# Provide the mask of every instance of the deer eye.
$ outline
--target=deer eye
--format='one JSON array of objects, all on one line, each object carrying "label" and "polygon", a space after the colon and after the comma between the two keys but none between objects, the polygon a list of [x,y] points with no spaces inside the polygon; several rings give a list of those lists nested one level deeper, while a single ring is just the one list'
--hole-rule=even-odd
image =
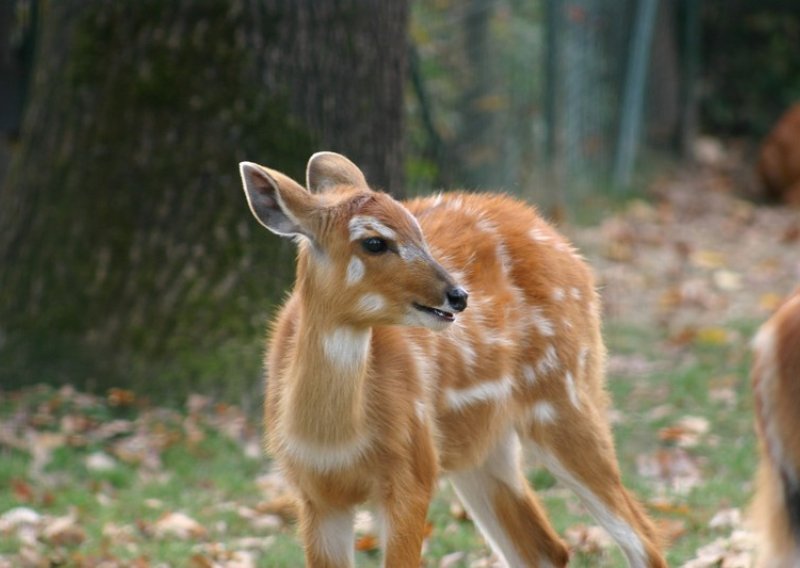
[{"label": "deer eye", "polygon": [[379,254],[388,251],[388,243],[384,239],[377,237],[370,237],[362,240],[362,246],[364,250],[372,254]]}]

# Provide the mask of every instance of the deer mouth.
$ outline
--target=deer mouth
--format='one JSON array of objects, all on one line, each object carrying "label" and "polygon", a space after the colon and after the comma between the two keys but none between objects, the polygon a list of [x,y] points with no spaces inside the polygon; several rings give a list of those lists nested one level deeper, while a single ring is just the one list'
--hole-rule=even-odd
[{"label": "deer mouth", "polygon": [[443,321],[449,322],[453,322],[455,319],[455,315],[452,313],[428,306],[423,305],[413,302],[413,307],[421,312],[429,314]]}]

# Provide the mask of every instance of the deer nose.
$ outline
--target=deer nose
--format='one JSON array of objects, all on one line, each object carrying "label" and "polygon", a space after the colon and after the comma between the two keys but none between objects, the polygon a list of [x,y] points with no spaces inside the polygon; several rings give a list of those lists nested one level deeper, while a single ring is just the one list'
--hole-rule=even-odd
[{"label": "deer nose", "polygon": [[468,294],[462,287],[453,287],[446,291],[446,297],[449,304],[455,311],[462,312],[467,306]]}]

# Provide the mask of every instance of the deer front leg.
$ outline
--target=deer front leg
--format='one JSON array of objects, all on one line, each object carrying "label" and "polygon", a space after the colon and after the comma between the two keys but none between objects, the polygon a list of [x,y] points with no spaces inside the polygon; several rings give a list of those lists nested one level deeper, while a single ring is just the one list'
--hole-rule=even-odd
[{"label": "deer front leg", "polygon": [[351,568],[354,564],[354,512],[352,508],[338,509],[322,508],[305,499],[301,511],[301,531],[305,549],[306,564],[307,568]]},{"label": "deer front leg", "polygon": [[427,431],[420,427],[412,438],[416,442],[407,448],[407,459],[385,464],[391,475],[386,479],[380,501],[382,526],[383,566],[390,568],[416,568],[420,566],[422,545],[425,537],[427,513],[438,473],[435,454],[429,436],[423,434]]},{"label": "deer front leg", "polygon": [[418,494],[406,500],[398,499],[383,505],[383,548],[384,556],[383,565],[388,568],[415,568],[420,566],[422,544],[425,536],[426,521],[430,492],[425,495]]}]

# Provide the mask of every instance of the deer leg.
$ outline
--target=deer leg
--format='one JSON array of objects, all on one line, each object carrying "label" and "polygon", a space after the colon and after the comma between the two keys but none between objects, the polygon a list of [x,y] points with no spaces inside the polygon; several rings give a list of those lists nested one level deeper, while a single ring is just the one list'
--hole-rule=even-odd
[{"label": "deer leg", "polygon": [[666,564],[660,552],[655,528],[640,505],[623,486],[617,464],[612,435],[608,424],[596,408],[583,404],[580,408],[566,401],[558,407],[558,415],[533,424],[528,431],[532,448],[540,462],[565,485],[575,492],[599,524],[603,526],[624,552],[630,566],[637,568],[667,568]]},{"label": "deer leg", "polygon": [[354,511],[350,508],[341,510],[331,509],[320,509],[308,501],[304,501],[301,513],[301,531],[304,543],[306,560],[306,566],[310,568],[351,568],[354,564],[354,531],[353,527]]},{"label": "deer leg", "polygon": [[451,481],[459,497],[495,553],[506,561],[507,565],[514,568],[531,566],[545,568],[566,566],[568,559],[568,550],[550,525],[537,500],[527,483],[521,470],[520,457],[520,443],[516,432],[510,431],[499,440],[481,466],[451,474]]}]

